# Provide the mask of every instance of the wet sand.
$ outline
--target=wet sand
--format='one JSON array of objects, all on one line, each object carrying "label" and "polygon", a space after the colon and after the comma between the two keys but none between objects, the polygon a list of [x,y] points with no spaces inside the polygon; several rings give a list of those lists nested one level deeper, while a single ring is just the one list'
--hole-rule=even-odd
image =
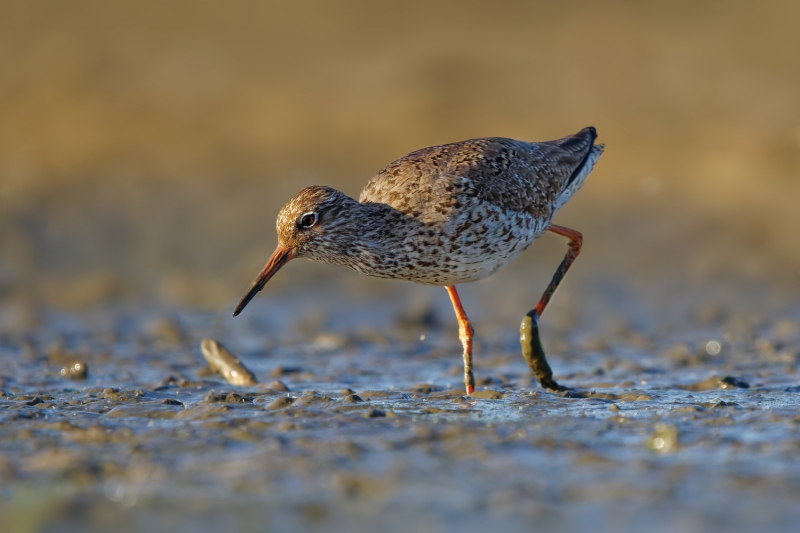
[{"label": "wet sand", "polygon": [[[247,315],[233,320],[224,312],[127,313],[108,309],[82,315],[42,313],[40,328],[22,335],[6,330],[0,338],[0,517],[13,531],[166,530],[374,531],[529,530],[533,526],[549,530],[790,530],[800,517],[800,377],[797,347],[800,324],[789,311],[755,323],[736,310],[699,311],[685,320],[694,324],[648,332],[617,322],[612,326],[555,298],[553,314],[542,319],[543,338],[558,382],[574,390],[548,393],[535,382],[520,353],[513,322],[490,319],[506,306],[485,306],[474,311],[478,340],[475,357],[478,390],[472,398],[464,396],[459,343],[443,292],[396,283],[374,298],[347,299],[347,289],[287,291],[257,299]],[[205,336],[221,341],[259,380],[254,386],[235,386],[209,368],[199,348]],[[585,309],[597,304],[600,282],[583,287],[578,283],[563,299],[588,288]],[[513,309],[513,284],[495,298]],[[484,288],[467,289],[468,310]],[[69,374],[77,361],[88,371],[85,376]]]}]

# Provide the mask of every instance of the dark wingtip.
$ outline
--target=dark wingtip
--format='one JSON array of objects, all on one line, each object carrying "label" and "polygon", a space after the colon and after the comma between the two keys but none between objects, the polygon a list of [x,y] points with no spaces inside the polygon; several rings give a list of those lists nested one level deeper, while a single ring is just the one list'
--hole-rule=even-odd
[{"label": "dark wingtip", "polygon": [[598,135],[596,128],[592,126],[589,126],[584,128],[574,135],[566,139],[580,139],[581,142],[588,140],[590,145],[595,141]]},{"label": "dark wingtip", "polygon": [[554,143],[566,150],[581,153],[589,151],[597,137],[597,132],[595,128],[591,126],[584,128],[575,134],[556,141]]},{"label": "dark wingtip", "polygon": [[602,153],[605,145],[594,145],[597,135],[596,129],[592,126],[589,126],[572,136],[565,139],[560,145],[564,148],[571,148],[577,151],[585,151],[580,163],[575,169],[566,183],[565,187],[569,187],[581,172],[592,154],[597,149]]},{"label": "dark wingtip", "polygon": [[[592,126],[589,126],[584,128],[576,134],[570,138],[576,146],[581,146],[582,150],[586,146],[592,146],[597,137],[597,132],[596,128]],[[570,144],[568,140],[567,144]]]}]

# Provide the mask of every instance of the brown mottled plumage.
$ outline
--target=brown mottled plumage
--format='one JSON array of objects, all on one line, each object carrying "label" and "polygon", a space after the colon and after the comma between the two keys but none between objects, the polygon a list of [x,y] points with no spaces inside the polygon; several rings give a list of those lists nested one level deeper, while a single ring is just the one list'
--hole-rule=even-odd
[{"label": "brown mottled plumage", "polygon": [[[389,164],[369,181],[357,201],[331,187],[313,186],[303,189],[282,208],[277,218],[278,248],[233,313],[235,317],[281,266],[294,257],[304,257],[324,263],[344,265],[364,274],[448,287],[459,319],[462,340],[471,357],[471,328],[461,308],[453,285],[479,280],[494,273],[520,254],[539,236],[551,227],[551,218],[580,187],[602,152],[604,145],[594,145],[596,129],[589,127],[574,135],[556,141],[532,143],[503,138],[481,138],[426,148],[411,153]],[[473,388],[467,379],[467,392]]]}]

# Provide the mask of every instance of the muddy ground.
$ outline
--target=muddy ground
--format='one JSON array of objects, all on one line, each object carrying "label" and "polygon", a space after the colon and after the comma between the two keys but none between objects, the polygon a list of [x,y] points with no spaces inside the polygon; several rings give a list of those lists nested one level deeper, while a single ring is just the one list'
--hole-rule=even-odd
[{"label": "muddy ground", "polygon": [[[541,390],[520,356],[512,315],[527,305],[517,289],[523,280],[513,273],[464,289],[465,306],[472,308],[478,336],[475,359],[478,393],[466,398],[461,380],[460,346],[444,290],[375,281],[373,296],[352,297],[347,287],[361,278],[345,278],[340,284],[262,294],[241,318],[228,318],[228,308],[219,312],[101,309],[79,315],[50,312],[36,316],[42,327],[20,334],[5,328],[0,341],[0,514],[6,531],[302,531],[396,531],[565,530],[792,530],[800,516],[800,379],[797,344],[800,337],[800,309],[774,309],[769,320],[745,310],[715,306],[687,306],[684,318],[663,318],[649,328],[640,324],[646,305],[627,301],[630,317],[603,318],[592,310],[605,301],[602,281],[584,282],[580,274],[541,325],[557,380],[575,390],[558,393]],[[199,348],[204,337],[220,340],[257,376],[255,386],[234,386],[209,370]]]}]

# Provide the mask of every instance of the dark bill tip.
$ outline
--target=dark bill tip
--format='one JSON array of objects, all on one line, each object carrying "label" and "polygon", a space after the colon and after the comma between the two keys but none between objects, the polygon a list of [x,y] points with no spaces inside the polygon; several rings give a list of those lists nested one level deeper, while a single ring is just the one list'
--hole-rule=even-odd
[{"label": "dark bill tip", "polygon": [[233,312],[233,317],[237,317],[258,292],[262,290],[265,285],[280,268],[293,258],[293,249],[278,247],[272,255],[262,270],[255,279],[246,293],[237,305]]}]

